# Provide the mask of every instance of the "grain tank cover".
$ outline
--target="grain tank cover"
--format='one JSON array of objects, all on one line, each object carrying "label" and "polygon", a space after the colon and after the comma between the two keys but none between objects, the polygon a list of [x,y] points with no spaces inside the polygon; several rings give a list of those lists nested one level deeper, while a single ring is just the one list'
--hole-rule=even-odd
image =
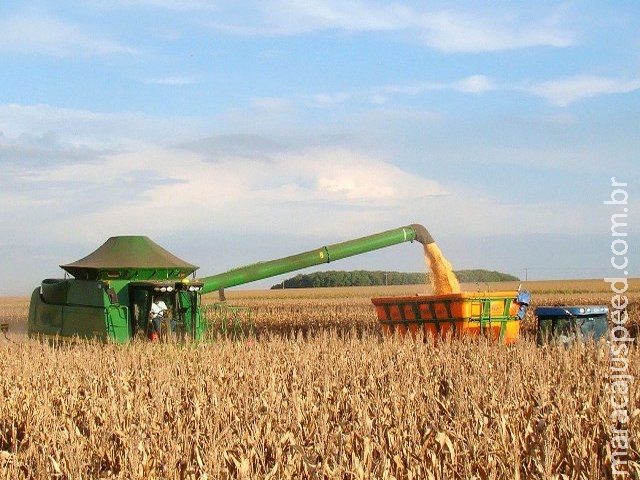
[{"label": "grain tank cover", "polygon": [[59,266],[77,279],[90,280],[107,280],[111,279],[142,280],[183,279],[199,268],[175,256],[145,236],[116,236],[110,238],[101,246],[92,253],[75,262]]}]

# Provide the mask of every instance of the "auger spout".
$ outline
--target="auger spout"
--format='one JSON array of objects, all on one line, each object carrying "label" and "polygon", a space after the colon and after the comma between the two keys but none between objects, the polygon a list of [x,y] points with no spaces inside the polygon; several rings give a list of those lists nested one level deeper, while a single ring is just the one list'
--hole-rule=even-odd
[{"label": "auger spout", "polygon": [[411,224],[416,236],[415,239],[421,243],[425,246],[431,243],[434,243],[434,239],[425,227],[419,224]]}]

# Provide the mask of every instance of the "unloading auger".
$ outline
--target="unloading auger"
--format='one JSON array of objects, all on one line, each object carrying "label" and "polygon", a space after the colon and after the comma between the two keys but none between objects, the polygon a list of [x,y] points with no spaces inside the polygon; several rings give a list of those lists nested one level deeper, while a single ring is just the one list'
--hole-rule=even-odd
[{"label": "unloading auger", "polygon": [[412,224],[407,226],[347,241],[325,246],[305,252],[269,261],[261,262],[241,267],[219,274],[199,279],[203,283],[202,294],[263,279],[318,265],[335,261],[408,241],[417,241],[425,245],[434,241],[426,228],[418,224]]}]

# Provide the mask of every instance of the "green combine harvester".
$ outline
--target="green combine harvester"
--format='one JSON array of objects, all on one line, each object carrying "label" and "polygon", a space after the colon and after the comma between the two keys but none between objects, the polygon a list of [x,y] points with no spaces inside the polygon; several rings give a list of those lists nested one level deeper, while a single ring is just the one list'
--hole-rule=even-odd
[{"label": "green combine harvester", "polygon": [[[295,255],[233,269],[227,272],[198,279],[194,276],[198,267],[175,256],[145,236],[125,236],[111,237],[94,252],[75,262],[60,266],[67,274],[63,279],[46,279],[32,292],[28,323],[28,336],[60,340],[95,339],[107,342],[125,343],[137,337],[153,339],[170,331],[181,337],[189,336],[197,341],[206,334],[210,323],[203,316],[201,295],[227,288],[334,261],[401,243],[415,240],[425,245],[434,241],[424,226],[412,224],[407,226],[319,248]],[[151,320],[154,302],[161,299],[167,311],[162,320],[155,324]]]}]

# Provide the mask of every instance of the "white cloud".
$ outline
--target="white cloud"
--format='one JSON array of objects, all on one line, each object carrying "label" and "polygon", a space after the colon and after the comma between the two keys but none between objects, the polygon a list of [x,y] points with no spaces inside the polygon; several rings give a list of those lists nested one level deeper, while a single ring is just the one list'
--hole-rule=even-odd
[{"label": "white cloud", "polygon": [[[475,74],[462,79],[446,83],[425,81],[403,84],[387,85],[372,89],[375,95],[385,100],[388,95],[419,95],[432,91],[457,91],[463,93],[481,94],[490,91],[512,91],[535,95],[544,98],[555,105],[563,107],[582,99],[603,95],[629,93],[640,89],[640,78],[626,79],[588,75],[579,75],[527,85],[517,84],[501,84],[482,74]],[[362,95],[352,94],[351,98],[358,98]]]},{"label": "white cloud", "polygon": [[375,89],[384,93],[391,94],[418,95],[427,91],[448,89],[448,86],[444,83],[429,82],[425,81],[423,82],[414,82],[406,84],[398,84],[388,85]]},{"label": "white cloud", "polygon": [[496,88],[491,79],[483,75],[473,75],[455,83],[455,86],[459,91],[467,93],[483,93],[492,90]]},{"label": "white cloud", "polygon": [[291,113],[292,105],[290,101],[284,98],[270,97],[256,97],[251,100],[251,107],[256,110],[262,112],[271,114],[278,113],[276,114]]},{"label": "white cloud", "polygon": [[188,238],[194,230],[202,232],[225,231],[258,235],[285,232],[293,225],[303,227],[307,233],[339,238],[358,234],[374,217],[381,226],[394,226],[409,222],[423,222],[437,234],[473,236],[511,233],[525,226],[533,232],[548,233],[560,221],[565,232],[580,232],[588,222],[589,209],[574,209],[570,220],[566,218],[566,205],[537,203],[529,205],[498,203],[492,195],[471,184],[451,183],[445,186],[433,180],[407,171],[389,162],[345,148],[319,148],[296,151],[274,151],[261,157],[223,156],[211,162],[205,154],[189,150],[161,148],[148,145],[134,152],[109,155],[102,162],[78,163],[22,170],[11,179],[20,183],[20,190],[3,194],[4,211],[1,220],[9,227],[19,216],[18,209],[30,211],[29,227],[16,229],[24,235],[45,235],[59,242],[84,241],[91,244],[115,234],[145,234],[154,237],[183,233]]},{"label": "white cloud", "polygon": [[336,93],[320,93],[313,95],[311,99],[315,105],[324,106],[330,106],[343,103],[351,99],[352,95],[348,93],[344,92],[340,92]]},{"label": "white cloud", "polygon": [[512,7],[512,13],[498,16],[473,12],[473,5],[466,10],[456,11],[435,6],[430,9],[398,3],[363,1],[350,1],[328,0],[312,2],[302,2],[290,0],[278,0],[266,2],[256,2],[245,8],[254,14],[245,14],[242,18],[229,14],[225,20],[216,17],[213,27],[232,33],[247,35],[294,35],[325,30],[339,30],[353,32],[397,32],[408,33],[415,36],[431,48],[448,53],[497,51],[536,46],[565,47],[572,45],[575,41],[573,32],[561,27],[563,16],[556,12],[547,13],[528,9],[521,12]]},{"label": "white cloud", "polygon": [[255,231],[286,230],[287,223],[302,210],[308,218],[323,217],[323,211],[333,210],[336,227],[344,228],[341,218],[354,209],[394,209],[406,202],[406,190],[417,192],[416,197],[438,196],[448,193],[437,182],[409,173],[390,163],[345,149],[315,149],[290,153],[277,153],[262,158],[230,157],[209,161],[206,156],[196,152],[147,146],[135,152],[109,155],[101,161],[60,164],[20,169],[10,178],[0,179],[3,188],[6,182],[19,182],[20,191],[5,194],[3,220],[10,224],[16,221],[17,208],[31,211],[32,235],[54,235],[61,241],[112,235],[116,232],[162,234],[197,228],[210,228],[216,225],[241,229],[250,224]]},{"label": "white cloud", "polygon": [[396,3],[375,5],[371,2],[361,1],[341,2],[343,1],[328,0],[317,2],[300,2],[293,0],[282,0],[262,4],[262,8],[269,25],[273,27],[275,32],[286,34],[337,28],[350,31],[391,30],[401,28],[411,22],[412,9]]},{"label": "white cloud", "polygon": [[185,76],[175,75],[177,76],[172,76],[157,78],[151,78],[143,80],[143,83],[155,85],[170,86],[177,86],[190,85],[198,83],[198,78],[191,76]]},{"label": "white cloud", "polygon": [[566,106],[580,99],[593,97],[597,95],[627,93],[640,89],[640,78],[629,80],[625,80],[617,78],[604,77],[587,75],[579,75],[572,77],[544,82],[528,87],[524,87],[523,90],[546,99],[557,106]]},{"label": "white cloud", "polygon": [[375,94],[370,95],[369,100],[370,103],[376,105],[382,105],[386,103],[387,101],[387,96],[377,93],[373,93]]},{"label": "white cloud", "polygon": [[462,12],[441,11],[432,13],[424,13],[419,16],[418,27],[421,27],[421,34],[426,44],[440,51],[449,53],[498,51],[537,46],[568,47],[574,43],[573,34],[560,28],[552,22],[544,18],[521,17],[504,15],[497,17]]},{"label": "white cloud", "polygon": [[333,148],[306,152],[301,156],[294,155],[286,157],[285,165],[287,169],[291,166],[298,166],[298,175],[303,173],[304,183],[314,185],[309,197],[318,202],[338,203],[344,205],[357,205],[369,207],[393,208],[406,201],[405,192],[409,190],[415,192],[416,196],[438,196],[448,194],[447,190],[436,182],[407,172],[392,164],[344,149]]},{"label": "white cloud", "polygon": [[217,7],[219,2],[208,0],[83,0],[84,4],[90,4],[93,6],[104,9],[123,8],[130,8],[145,7],[156,8],[179,11],[202,10],[211,10]]},{"label": "white cloud", "polygon": [[98,113],[90,111],[55,107],[48,105],[30,105],[6,104],[0,106],[0,131],[8,138],[21,138],[26,135],[34,136],[39,134],[34,132],[44,132],[48,136],[59,137],[63,142],[74,145],[83,145],[103,150],[115,148],[123,148],[132,144],[137,144],[141,141],[164,143],[181,140],[192,135],[196,135],[202,130],[201,121],[185,117],[176,117],[166,118],[131,112],[121,112],[112,114]]},{"label": "white cloud", "polygon": [[97,56],[117,54],[136,54],[135,49],[111,39],[98,37],[89,30],[44,14],[36,13],[17,15],[0,19],[0,51],[23,54],[41,54],[65,57],[78,55],[83,56]]},{"label": "white cloud", "polygon": [[459,80],[448,82],[434,82],[430,81],[414,82],[406,84],[401,84],[387,85],[373,89],[374,94],[379,95],[388,95],[395,94],[416,96],[431,91],[440,91],[444,90],[478,94],[501,88],[494,83],[492,79],[484,75],[479,74],[475,74]]}]

